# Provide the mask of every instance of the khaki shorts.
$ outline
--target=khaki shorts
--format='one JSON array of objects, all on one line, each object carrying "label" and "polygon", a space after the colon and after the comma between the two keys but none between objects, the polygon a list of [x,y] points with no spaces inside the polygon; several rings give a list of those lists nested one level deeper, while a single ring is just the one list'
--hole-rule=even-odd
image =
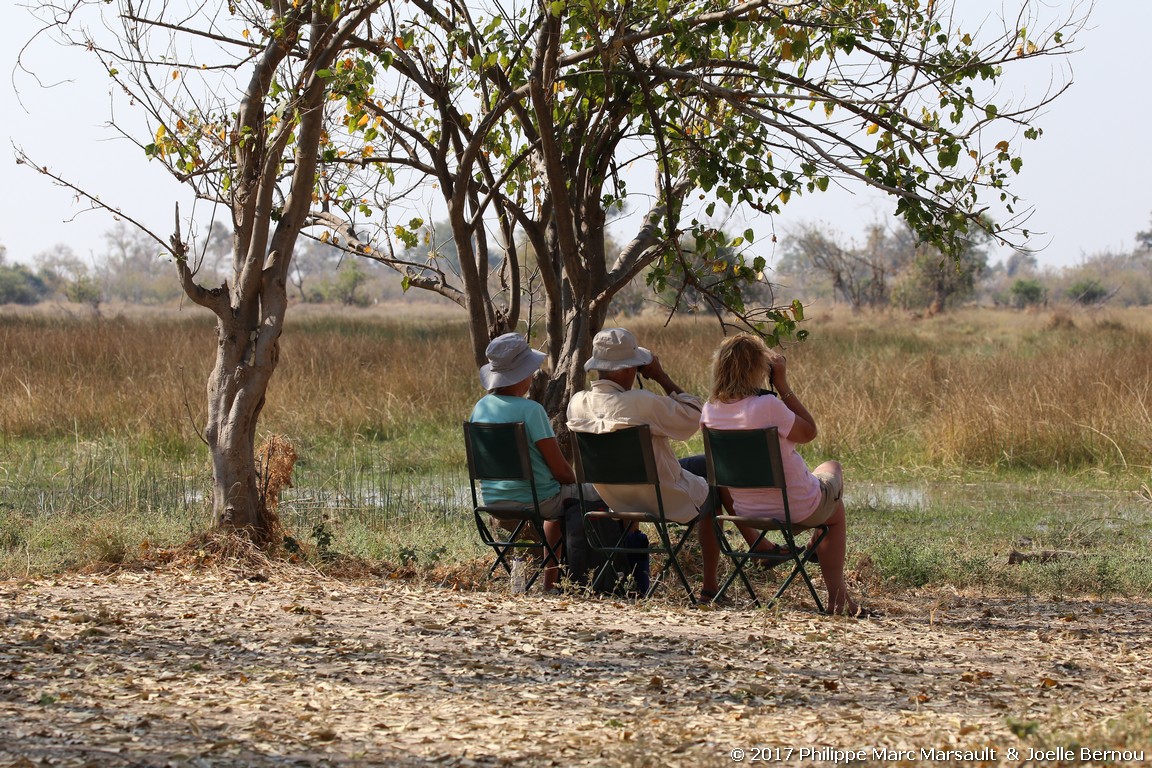
[{"label": "khaki shorts", "polygon": [[798,523],[807,526],[815,526],[825,523],[834,513],[838,503],[842,498],[843,487],[842,479],[831,473],[817,472],[813,475],[819,480],[821,491],[821,498],[813,513]]},{"label": "khaki shorts", "polygon": [[[547,499],[540,500],[539,504],[541,515],[545,520],[554,520],[563,517],[563,501],[569,498],[577,498],[577,490],[575,484],[571,485],[561,485],[561,492]],[[531,505],[526,505],[520,502],[510,501],[497,501],[487,506],[494,509],[505,509],[511,511],[519,511],[527,508]]]}]

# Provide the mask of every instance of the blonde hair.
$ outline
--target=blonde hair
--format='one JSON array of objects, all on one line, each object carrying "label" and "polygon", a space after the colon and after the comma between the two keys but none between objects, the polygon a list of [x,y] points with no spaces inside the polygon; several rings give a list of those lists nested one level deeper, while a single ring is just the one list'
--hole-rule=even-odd
[{"label": "blonde hair", "polygon": [[766,379],[769,369],[769,349],[760,337],[747,333],[743,333],[723,340],[714,354],[712,365],[713,384],[710,397],[713,401],[726,402],[735,402],[758,393]]}]

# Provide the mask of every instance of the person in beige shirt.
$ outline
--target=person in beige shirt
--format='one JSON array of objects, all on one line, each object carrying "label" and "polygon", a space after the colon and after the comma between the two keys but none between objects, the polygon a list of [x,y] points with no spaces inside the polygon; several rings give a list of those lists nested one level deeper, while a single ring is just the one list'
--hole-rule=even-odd
[{"label": "person in beige shirt", "polygon": [[[676,384],[663,369],[657,356],[638,344],[634,334],[622,328],[609,328],[598,333],[594,339],[592,356],[584,366],[598,375],[588,389],[572,396],[567,413],[568,428],[577,432],[605,433],[629,426],[646,425],[650,428],[666,518],[679,523],[698,519],[696,529],[702,552],[703,568],[702,602],[709,602],[716,596],[719,551],[712,519],[717,505],[705,477],[705,464],[702,455],[678,460],[670,442],[688,440],[699,430],[702,400]],[[655,491],[649,486],[614,486],[596,487],[605,502],[616,511],[651,510],[656,506]],[[638,376],[656,383],[664,390],[664,396],[644,389],[632,389]]]}]

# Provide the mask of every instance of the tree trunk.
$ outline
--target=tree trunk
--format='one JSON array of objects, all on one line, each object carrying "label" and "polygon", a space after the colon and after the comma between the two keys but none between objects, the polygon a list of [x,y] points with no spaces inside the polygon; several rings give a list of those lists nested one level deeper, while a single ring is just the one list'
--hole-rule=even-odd
[{"label": "tree trunk", "polygon": [[213,466],[213,512],[216,528],[245,532],[257,544],[269,544],[275,534],[275,521],[267,508],[255,459],[256,430],[270,380],[278,362],[276,351],[258,362],[256,351],[261,334],[273,334],[278,338],[271,343],[278,347],[279,322],[266,322],[258,329],[247,331],[239,324],[217,319],[218,347],[214,368],[208,382],[208,413],[205,437],[209,445]]}]

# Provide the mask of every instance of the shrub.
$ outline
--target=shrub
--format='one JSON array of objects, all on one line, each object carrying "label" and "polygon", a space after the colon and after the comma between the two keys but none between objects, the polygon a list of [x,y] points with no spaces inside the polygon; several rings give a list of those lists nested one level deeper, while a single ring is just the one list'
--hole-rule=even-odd
[{"label": "shrub", "polygon": [[1068,297],[1075,302],[1084,305],[1093,305],[1104,299],[1110,293],[1099,280],[1092,278],[1083,278],[1073,283],[1067,290]]},{"label": "shrub", "polygon": [[1020,308],[1044,304],[1047,300],[1047,291],[1039,281],[1034,279],[1016,279],[1010,290],[1013,306]]}]

